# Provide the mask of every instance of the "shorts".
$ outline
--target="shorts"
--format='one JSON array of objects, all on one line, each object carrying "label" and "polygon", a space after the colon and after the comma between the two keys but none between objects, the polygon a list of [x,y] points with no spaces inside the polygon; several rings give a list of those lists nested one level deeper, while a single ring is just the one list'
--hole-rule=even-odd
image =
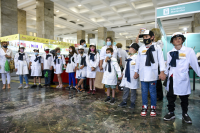
[{"label": "shorts", "polygon": [[106,85],[105,83],[105,88],[107,88],[116,89],[116,85]]},{"label": "shorts", "polygon": [[78,75],[78,79],[86,79],[86,77],[82,77],[82,75],[81,73],[79,77]]}]

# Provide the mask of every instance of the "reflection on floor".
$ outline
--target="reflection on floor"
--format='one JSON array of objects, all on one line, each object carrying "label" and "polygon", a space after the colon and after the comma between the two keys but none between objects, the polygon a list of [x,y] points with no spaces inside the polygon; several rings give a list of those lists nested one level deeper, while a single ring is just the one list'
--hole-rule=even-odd
[{"label": "reflection on floor", "polygon": [[108,103],[104,103],[105,95],[101,89],[94,95],[89,95],[86,93],[79,94],[72,90],[60,89],[51,88],[51,89],[40,88],[34,89],[17,89],[19,84],[13,81],[11,85],[12,90],[0,90],[0,133],[12,132],[12,133],[16,132],[23,133],[21,132],[36,133],[52,133],[85,132],[94,132],[101,133],[112,132],[121,133],[125,132],[129,133],[136,132],[151,132],[156,133],[161,132],[165,133],[172,132],[182,132],[186,133],[191,132],[197,133],[200,132],[200,96],[199,98],[200,90],[199,83],[196,84],[196,90],[192,92],[189,102],[189,114],[193,120],[193,124],[187,124],[182,121],[181,112],[180,101],[178,98],[176,104],[176,120],[167,122],[163,121],[163,117],[167,112],[167,101],[165,97],[162,102],[157,102],[157,117],[153,118],[149,116],[149,109],[148,112],[148,116],[143,119],[140,115],[141,107],[142,105],[140,88],[137,92],[137,97],[136,108],[132,110],[128,108],[120,108],[116,106],[121,102],[121,92],[117,92],[117,101],[114,106]]}]

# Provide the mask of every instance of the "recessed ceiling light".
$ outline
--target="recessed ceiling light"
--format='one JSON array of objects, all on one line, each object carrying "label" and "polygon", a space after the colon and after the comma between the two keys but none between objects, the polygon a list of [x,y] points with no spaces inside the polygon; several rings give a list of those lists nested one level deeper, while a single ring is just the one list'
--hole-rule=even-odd
[{"label": "recessed ceiling light", "polygon": [[59,12],[59,10],[55,11],[58,12]]},{"label": "recessed ceiling light", "polygon": [[182,29],[185,31],[187,31],[187,28]]},{"label": "recessed ceiling light", "polygon": [[78,18],[77,21],[80,21]]},{"label": "recessed ceiling light", "polygon": [[80,7],[83,5],[78,5]]}]

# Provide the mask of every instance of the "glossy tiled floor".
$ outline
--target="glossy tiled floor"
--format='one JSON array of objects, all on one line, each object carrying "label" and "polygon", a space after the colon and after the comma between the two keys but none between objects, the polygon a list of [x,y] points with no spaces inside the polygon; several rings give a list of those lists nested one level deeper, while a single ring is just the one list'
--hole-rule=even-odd
[{"label": "glossy tiled floor", "polygon": [[164,133],[180,132],[187,133],[191,132],[196,133],[200,132],[200,88],[199,83],[196,84],[197,91],[192,91],[189,102],[189,114],[193,120],[193,124],[187,124],[182,121],[181,113],[180,100],[177,98],[176,105],[176,120],[167,122],[163,121],[163,116],[168,112],[166,107],[167,103],[166,97],[162,102],[157,102],[157,117],[151,118],[148,111],[148,117],[143,118],[140,116],[141,104],[141,93],[139,88],[137,92],[137,97],[136,108],[133,110],[126,108],[120,108],[116,106],[121,102],[121,92],[117,92],[117,97],[115,105],[111,105],[107,103],[104,103],[105,95],[101,90],[95,95],[89,95],[86,93],[77,94],[76,92],[63,89],[38,89],[17,89],[19,84],[15,82],[12,82],[12,90],[0,90],[0,133],[12,133],[17,132],[21,133],[25,132],[30,133],[53,133],[84,132],[111,133],[109,132],[124,133],[138,133],[142,132],[157,133],[159,132]]}]

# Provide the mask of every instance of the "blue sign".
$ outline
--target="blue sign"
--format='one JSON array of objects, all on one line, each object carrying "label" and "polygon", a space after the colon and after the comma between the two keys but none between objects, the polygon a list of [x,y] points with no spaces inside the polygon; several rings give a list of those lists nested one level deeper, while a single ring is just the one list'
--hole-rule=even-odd
[{"label": "blue sign", "polygon": [[180,4],[169,6],[158,8],[157,9],[157,18],[159,18],[173,16],[187,14],[200,12],[200,1],[195,1],[197,2],[191,2]]}]

